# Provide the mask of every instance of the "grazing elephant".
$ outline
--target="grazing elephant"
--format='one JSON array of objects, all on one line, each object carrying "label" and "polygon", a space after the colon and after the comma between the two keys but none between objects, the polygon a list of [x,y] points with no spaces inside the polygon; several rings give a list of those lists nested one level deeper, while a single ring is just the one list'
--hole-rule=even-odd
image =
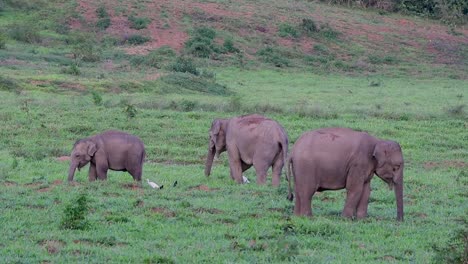
[{"label": "grazing elephant", "polygon": [[256,171],[258,184],[265,184],[269,167],[272,167],[272,186],[279,186],[281,171],[285,163],[288,151],[288,138],[286,133],[282,126],[273,120],[257,114],[253,114],[227,119],[215,119],[212,124],[209,134],[210,138],[205,170],[205,175],[209,176],[215,155],[218,156],[227,149],[230,168],[230,177],[239,183],[243,183],[242,173],[248,169],[253,165]]},{"label": "grazing elephant", "polygon": [[[304,133],[294,145],[288,160],[288,168],[287,177],[291,177],[291,169],[295,184],[295,192],[296,198],[294,210],[295,215],[312,215],[311,202],[312,197],[316,191],[335,190],[346,188],[347,194],[345,205],[342,215],[350,218],[355,216],[359,219],[366,217],[371,189],[370,182],[374,174],[378,176],[392,188],[394,187],[397,207],[397,220],[403,221],[403,174],[404,162],[400,145],[396,142],[383,140],[374,137],[365,132],[360,132],[345,128],[324,128]],[[293,199],[289,182],[289,200]]]},{"label": "grazing elephant", "polygon": [[79,140],[75,143],[71,155],[71,162],[68,177],[69,182],[73,181],[75,170],[79,170],[89,162],[89,181],[93,181],[97,179],[106,181],[108,169],[119,171],[128,171],[136,181],[141,181],[143,163],[145,156],[145,150],[143,142],[137,137],[120,131],[107,131],[94,136]]}]

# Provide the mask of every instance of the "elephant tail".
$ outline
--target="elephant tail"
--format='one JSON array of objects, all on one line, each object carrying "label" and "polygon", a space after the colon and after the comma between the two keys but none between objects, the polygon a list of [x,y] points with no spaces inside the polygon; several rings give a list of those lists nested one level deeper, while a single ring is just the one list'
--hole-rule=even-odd
[{"label": "elephant tail", "polygon": [[286,165],[287,166],[286,171],[287,177],[286,177],[288,181],[288,194],[287,198],[289,201],[293,201],[294,197],[294,196],[292,192],[291,183],[292,179],[291,176],[293,176],[292,173],[292,167],[293,165],[291,157],[292,156],[288,157]]}]

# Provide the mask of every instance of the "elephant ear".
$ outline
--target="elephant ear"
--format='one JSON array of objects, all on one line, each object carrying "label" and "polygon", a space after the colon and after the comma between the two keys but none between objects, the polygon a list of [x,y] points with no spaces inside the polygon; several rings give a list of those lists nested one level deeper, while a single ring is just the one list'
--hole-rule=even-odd
[{"label": "elephant ear", "polygon": [[387,144],[384,142],[379,142],[374,146],[373,157],[376,159],[377,163],[377,168],[382,167],[385,162],[386,158],[387,158],[388,148]]},{"label": "elephant ear", "polygon": [[97,151],[97,147],[95,143],[90,141],[89,140],[88,145],[87,154],[90,156],[94,156],[95,152]]},{"label": "elephant ear", "polygon": [[221,120],[219,119],[215,119],[212,124],[211,131],[212,135],[218,135],[221,129]]}]

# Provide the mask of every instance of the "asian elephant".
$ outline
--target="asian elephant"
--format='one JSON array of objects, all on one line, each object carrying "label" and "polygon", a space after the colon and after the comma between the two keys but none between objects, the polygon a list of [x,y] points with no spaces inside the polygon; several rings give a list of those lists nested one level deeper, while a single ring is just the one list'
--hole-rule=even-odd
[{"label": "asian elephant", "polygon": [[71,154],[71,160],[68,177],[69,182],[73,181],[75,170],[79,170],[90,162],[89,171],[89,181],[93,181],[97,179],[106,181],[108,169],[119,171],[128,171],[136,181],[141,181],[143,163],[145,156],[145,150],[143,142],[137,137],[124,132],[111,130],[100,134],[76,141]]},{"label": "asian elephant", "polygon": [[[311,202],[312,197],[316,191],[347,189],[346,201],[342,215],[350,218],[355,216],[358,220],[367,216],[369,198],[371,190],[370,181],[375,174],[388,184],[390,188],[394,188],[397,207],[397,220],[403,221],[403,177],[404,161],[401,148],[397,142],[378,139],[365,132],[361,132],[346,128],[323,128],[304,133],[295,143],[288,159],[288,168],[287,177],[294,176],[296,198],[294,210],[295,215],[312,215]],[[290,183],[289,184],[289,199],[293,200]]]},{"label": "asian elephant", "polygon": [[248,169],[253,165],[256,171],[257,179],[257,184],[265,184],[269,167],[272,167],[272,186],[279,186],[281,171],[285,163],[288,151],[288,138],[286,132],[280,124],[273,120],[257,114],[253,114],[225,119],[215,119],[212,123],[209,133],[209,146],[205,169],[205,175],[209,176],[215,155],[219,156],[222,152],[227,151],[229,161],[231,178],[238,183],[243,183],[242,173]]}]

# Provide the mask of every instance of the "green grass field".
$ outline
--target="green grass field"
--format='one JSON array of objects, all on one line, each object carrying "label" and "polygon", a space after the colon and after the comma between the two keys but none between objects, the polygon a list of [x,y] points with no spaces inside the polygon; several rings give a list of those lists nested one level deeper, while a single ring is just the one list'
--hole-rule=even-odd
[{"label": "green grass field", "polygon": [[[293,40],[291,45],[259,58],[253,48],[286,42],[267,24],[269,14],[277,12],[284,16],[297,12],[289,17],[290,25],[283,24],[284,34],[292,34],[297,21],[323,9],[331,13],[335,27],[344,30],[348,21],[380,25],[391,21],[391,30],[400,30],[398,22],[414,23],[414,45],[424,45],[422,24],[446,35],[435,22],[393,15],[385,16],[373,11],[348,9],[307,1],[275,1],[245,21],[208,15],[223,8],[239,11],[230,1],[208,1],[183,16],[182,24],[189,33],[195,26],[230,26],[216,32],[223,37],[234,36],[234,46],[247,49],[245,54],[214,54],[214,59],[198,58],[182,50],[160,50],[149,55],[134,55],[124,52],[136,47],[124,43],[116,44],[115,35],[94,32],[92,27],[83,33],[65,28],[67,19],[88,22],[85,15],[94,14],[92,1],[54,0],[60,10],[42,1],[16,6],[9,0],[0,3],[0,101],[0,263],[345,263],[466,263],[468,218],[468,100],[465,35],[452,36],[453,46],[434,41],[439,56],[452,56],[454,64],[443,64],[427,51],[401,42],[399,50],[384,50],[395,43],[394,32],[385,36],[386,43],[377,43],[341,32],[336,38],[321,39],[322,35]],[[249,113],[261,113],[283,124],[289,136],[290,148],[303,132],[322,127],[341,126],[364,130],[378,137],[397,141],[401,144],[405,160],[404,185],[405,222],[397,223],[395,195],[377,176],[373,182],[368,218],[359,222],[340,217],[345,198],[345,191],[323,192],[313,197],[313,218],[293,217],[293,204],[287,200],[287,183],[284,176],[280,187],[262,186],[256,186],[253,168],[245,173],[252,183],[240,185],[231,180],[226,152],[215,163],[210,177],[203,176],[208,144],[208,130],[214,118],[235,116]],[[119,129],[139,136],[147,146],[142,185],[135,184],[128,173],[110,171],[107,182],[87,182],[87,166],[75,175],[76,185],[67,185],[68,157],[75,141],[109,129]],[[168,4],[158,15],[172,27],[180,12]],[[145,5],[152,1],[126,0],[140,18],[150,17]],[[82,229],[63,228],[64,223],[72,223],[74,213],[85,213]],[[259,36],[237,36],[238,30],[249,27],[260,26]],[[109,1],[102,1],[113,15],[127,12],[123,1],[109,9]],[[313,54],[304,57],[298,46],[315,43]],[[147,178],[165,186],[160,190],[152,189],[146,182]],[[175,70],[176,66],[188,67],[197,74]],[[39,36],[27,29],[37,25]],[[194,61],[181,63],[179,59],[188,57]],[[244,6],[254,5],[252,1],[245,1]]]},{"label": "green grass field", "polygon": [[[158,262],[282,262],[286,261],[331,263],[396,261],[426,263],[434,257],[434,246],[443,247],[466,216],[468,208],[466,203],[468,142],[466,114],[456,115],[449,111],[451,107],[466,103],[464,81],[383,79],[381,87],[370,87],[367,79],[268,71],[246,72],[228,69],[218,71],[218,81],[230,87],[241,97],[241,109],[268,103],[279,109],[262,108],[268,116],[277,120],[286,128],[292,144],[303,131],[330,126],[343,126],[366,130],[379,137],[396,140],[402,145],[406,161],[405,172],[405,223],[397,223],[394,194],[378,178],[374,180],[368,219],[361,221],[348,221],[339,216],[344,203],[344,191],[325,192],[313,198],[314,215],[313,219],[292,217],[293,204],[286,200],[286,180],[279,189],[253,184],[237,185],[230,179],[226,154],[216,163],[211,178],[203,176],[203,164],[207,149],[207,133],[212,118],[238,115],[244,112],[194,110],[186,112],[151,108],[151,102],[161,100],[178,100],[177,96],[154,96],[147,93],[103,94],[103,106],[96,106],[90,94],[59,94],[29,91],[19,93],[1,92],[2,103],[0,109],[2,124],[0,161],[2,222],[0,252],[4,261],[25,263],[36,262]],[[78,186],[66,185],[68,162],[58,161],[57,157],[68,155],[75,140],[110,128],[121,129],[140,136],[147,146],[147,161],[144,168],[144,177],[165,185],[163,190],[153,190],[145,183],[140,187],[133,186],[131,176],[126,173],[111,172],[107,182],[87,182],[87,168],[76,175]],[[88,214],[89,228],[85,230],[64,230],[59,227],[66,206],[83,193],[88,197],[90,209]],[[229,103],[235,99],[220,96],[186,95],[183,100],[221,105]],[[130,119],[120,104],[122,100],[130,100],[137,108],[136,116]],[[256,175],[250,169],[246,175],[253,181]],[[176,179],[179,185],[171,187]],[[439,93],[442,86],[447,92]],[[307,107],[300,112],[297,107]]]}]

